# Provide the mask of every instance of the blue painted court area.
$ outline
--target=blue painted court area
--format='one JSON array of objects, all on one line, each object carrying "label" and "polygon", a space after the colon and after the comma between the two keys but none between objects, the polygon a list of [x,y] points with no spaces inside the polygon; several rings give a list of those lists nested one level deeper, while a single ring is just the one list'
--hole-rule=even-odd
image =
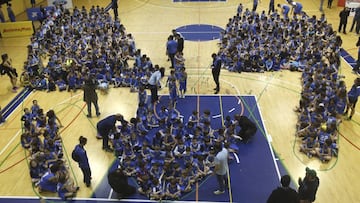
[{"label": "blue painted court area", "polygon": [[187,25],[176,28],[177,32],[181,33],[185,40],[194,41],[204,41],[215,40],[220,38],[220,33],[224,31],[222,28],[214,25],[200,24],[190,24],[192,25]]},{"label": "blue painted court area", "polygon": [[[213,96],[192,96],[188,96],[184,99],[179,99],[176,106],[186,121],[193,110],[197,110],[200,114],[207,109],[211,111],[212,120],[211,125],[213,129],[221,128],[224,118],[228,115],[232,117],[236,114],[244,115],[248,117],[256,123],[258,127],[258,131],[249,143],[236,143],[239,149],[236,154],[230,153],[232,159],[229,164],[230,190],[228,188],[225,193],[221,195],[214,195],[213,192],[219,188],[216,180],[216,176],[209,175],[198,182],[198,188],[194,187],[192,191],[181,196],[180,201],[192,202],[196,201],[203,202],[266,202],[267,198],[271,191],[279,185],[279,171],[285,172],[284,168],[276,161],[269,144],[265,137],[266,131],[264,127],[259,109],[254,96],[223,96],[219,95]],[[92,198],[75,198],[72,202],[76,203],[91,202],[117,202],[116,195],[109,186],[106,177],[100,183],[95,190]],[[0,202],[20,203],[21,202],[39,202],[38,198],[17,198],[0,198]],[[155,202],[140,194],[136,194],[128,199],[122,199],[122,202]],[[167,106],[169,102],[168,94],[160,97],[160,103],[156,106],[157,112],[163,106]],[[109,170],[115,169],[120,162],[116,159]],[[53,198],[45,200],[47,202],[63,202],[58,199]],[[129,183],[134,186],[138,186],[134,178],[130,178]],[[157,131],[157,129],[153,129],[149,136]]]},{"label": "blue painted court area", "polygon": [[[197,192],[195,187],[192,192],[185,194],[181,197],[180,201],[190,201],[227,202],[266,202],[267,198],[271,191],[279,185],[278,176],[278,170],[272,155],[269,144],[263,134],[265,131],[257,104],[254,96],[186,96],[186,98],[178,100],[176,107],[184,118],[184,122],[190,116],[193,110],[198,110],[200,113],[207,109],[211,111],[212,118],[211,125],[213,129],[221,128],[224,117],[228,115],[232,117],[236,114],[245,115],[256,122],[259,129],[255,137],[247,144],[241,143],[237,144],[239,148],[237,155],[229,154],[234,158],[229,165],[230,169],[230,180],[231,190],[222,195],[214,195],[213,192],[217,189],[218,185],[215,176],[207,176],[198,183],[199,187]],[[95,192],[93,197],[98,198],[116,198],[116,194],[113,193],[108,185],[107,180],[104,180]],[[158,112],[162,106],[167,106],[170,100],[166,94],[160,97],[160,102],[156,107]],[[140,201],[149,201],[147,197],[138,194],[130,198]],[[134,186],[137,186],[135,179],[131,179],[129,183]],[[119,165],[117,160],[110,168],[114,169]],[[198,199],[196,199],[196,193],[198,193]],[[153,130],[154,134],[157,129]]]}]

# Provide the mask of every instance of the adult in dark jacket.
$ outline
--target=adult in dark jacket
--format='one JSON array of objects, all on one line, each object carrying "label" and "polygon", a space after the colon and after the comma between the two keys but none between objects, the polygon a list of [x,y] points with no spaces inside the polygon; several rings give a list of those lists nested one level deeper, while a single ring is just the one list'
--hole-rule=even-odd
[{"label": "adult in dark jacket", "polygon": [[215,83],[216,85],[215,89],[214,87],[215,93],[213,94],[218,94],[220,90],[219,77],[221,69],[222,61],[219,55],[215,53],[213,53],[212,56],[213,62],[211,66],[212,71],[212,75]]},{"label": "adult in dark jacket", "polygon": [[88,112],[87,117],[91,117],[92,116],[91,109],[91,104],[95,104],[94,105],[96,112],[96,116],[98,116],[100,115],[98,103],[98,96],[96,92],[96,89],[98,85],[98,83],[94,76],[90,75],[85,81],[83,88],[84,92],[84,98],[83,98],[87,105],[87,108]]},{"label": "adult in dark jacket", "polygon": [[343,29],[343,33],[346,34],[346,27],[348,19],[348,17],[350,13],[350,9],[348,7],[344,7],[344,9],[339,13],[340,21],[338,31],[340,34],[341,30],[342,29]]},{"label": "adult in dark jacket", "polygon": [[267,201],[267,203],[299,203],[299,199],[298,194],[295,190],[290,187],[289,188],[290,183],[290,179],[291,180],[289,175],[285,175],[281,177],[281,187],[279,187],[272,191],[272,192]]},{"label": "adult in dark jacket", "polygon": [[308,168],[307,166],[306,168],[306,175],[303,179],[299,178],[298,182],[299,186],[298,192],[299,194],[300,203],[310,203],[316,200],[316,195],[319,185],[319,179],[316,174],[316,171]]},{"label": "adult in dark jacket", "polygon": [[352,32],[355,26],[355,30],[357,34],[359,34],[360,28],[360,7],[358,7],[355,9],[355,13],[351,27],[350,32]]},{"label": "adult in dark jacket", "polygon": [[117,121],[123,122],[124,120],[123,116],[120,114],[115,114],[117,115],[112,115],[105,118],[97,123],[97,126],[98,138],[103,139],[103,150],[110,152],[112,152],[112,150],[109,145],[108,141],[109,139],[109,135],[111,131],[116,132],[116,127],[115,125]]},{"label": "adult in dark jacket", "polygon": [[118,194],[118,198],[120,199],[126,197],[131,196],[131,195],[136,193],[136,188],[128,184],[128,177],[123,173],[122,169],[118,168],[116,169],[108,174],[108,180],[109,184],[114,191]]},{"label": "adult in dark jacket", "polygon": [[238,134],[239,137],[241,137],[242,141],[247,142],[250,138],[254,136],[257,131],[257,128],[255,123],[245,116],[238,116],[238,114],[235,118],[237,122],[237,123],[241,129],[239,133]]},{"label": "adult in dark jacket", "polygon": [[80,136],[79,140],[79,144],[74,148],[75,152],[73,153],[76,153],[78,158],[78,162],[79,166],[83,173],[83,182],[87,185],[85,186],[90,187],[91,183],[91,171],[86,151],[84,147],[87,143],[87,138],[82,136]]},{"label": "adult in dark jacket", "polygon": [[177,34],[176,32],[175,37],[177,41],[177,52],[183,52],[184,46],[184,39],[178,32]]},{"label": "adult in dark jacket", "polygon": [[118,19],[118,0],[112,0],[111,4],[114,14],[114,18],[117,19]]}]

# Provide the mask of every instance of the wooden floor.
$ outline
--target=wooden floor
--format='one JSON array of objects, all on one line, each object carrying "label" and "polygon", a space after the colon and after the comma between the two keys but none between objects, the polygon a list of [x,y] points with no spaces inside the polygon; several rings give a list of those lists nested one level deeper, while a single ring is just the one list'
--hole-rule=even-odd
[{"label": "wooden floor", "polygon": [[[360,202],[359,190],[360,186],[360,166],[358,162],[360,158],[360,127],[359,104],[352,121],[343,121],[340,128],[341,135],[339,140],[340,150],[339,157],[324,165],[316,158],[309,159],[298,152],[299,145],[294,136],[297,117],[293,110],[298,103],[301,89],[299,73],[285,71],[266,73],[231,73],[223,70],[220,77],[222,88],[220,94],[251,94],[256,95],[268,133],[272,138],[272,146],[293,179],[304,176],[306,166],[316,169],[321,180],[316,202],[337,203],[351,203]],[[93,172],[93,188],[87,188],[80,184],[79,197],[89,197],[92,191],[107,172],[107,168],[113,160],[113,156],[101,150],[101,142],[95,139],[96,131],[95,126],[98,118],[87,119],[81,91],[74,93],[63,92],[49,93],[36,91],[31,94],[0,128],[0,195],[32,196],[37,195],[30,183],[29,172],[24,151],[19,144],[21,128],[20,118],[23,107],[30,107],[32,99],[37,99],[41,107],[46,110],[51,108],[56,111],[64,126],[61,131],[67,153],[74,147],[80,134],[89,138],[87,148],[88,154]],[[174,3],[170,0],[120,0],[119,7],[120,17],[128,32],[132,33],[135,38],[137,47],[152,58],[153,63],[168,67],[169,63],[165,55],[165,46],[166,40],[172,29],[189,24],[209,24],[224,27],[230,17],[235,14],[237,6],[240,1],[230,0],[220,3]],[[188,86],[189,94],[212,94],[213,83],[210,72],[207,68],[211,62],[211,53],[218,51],[217,41],[195,42],[186,41],[184,52],[189,77]],[[122,113],[128,119],[135,114],[136,93],[130,93],[128,89],[118,89],[110,89],[109,95],[100,95],[99,101],[101,110],[101,118],[114,113]],[[29,43],[29,37],[0,39],[0,53],[6,52],[13,60],[13,64],[20,72],[26,57],[26,47]],[[0,106],[5,106],[16,95],[10,91],[11,87],[7,77],[2,76],[0,80]],[[353,32],[346,35],[340,34],[343,40],[343,48],[356,58],[357,50],[355,46],[358,36]],[[331,9],[324,8],[327,19],[336,30],[339,23],[338,16],[341,9],[335,6]],[[310,15],[320,15],[318,1],[303,0],[304,10]],[[341,74],[346,76],[345,80],[348,87],[352,86],[355,76],[346,62],[342,60]],[[74,0],[73,3],[79,7],[85,5],[88,9],[91,4],[107,6],[107,1]],[[268,8],[268,0],[263,0],[258,7],[258,11]],[[70,163],[77,177],[81,177],[81,172],[74,163]],[[241,1],[245,7],[252,7],[252,1]],[[348,30],[352,21],[351,16],[348,25]],[[161,93],[167,93],[165,89]],[[286,3],[276,1],[275,3]]]}]

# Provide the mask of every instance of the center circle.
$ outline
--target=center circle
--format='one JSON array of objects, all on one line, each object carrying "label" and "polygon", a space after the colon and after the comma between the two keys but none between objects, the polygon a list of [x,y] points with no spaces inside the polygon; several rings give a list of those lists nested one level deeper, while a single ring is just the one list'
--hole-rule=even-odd
[{"label": "center circle", "polygon": [[192,41],[206,41],[215,40],[220,38],[220,34],[225,30],[220,27],[214,25],[200,24],[190,24],[192,25],[187,25],[176,28],[176,31],[182,35],[185,40]]}]

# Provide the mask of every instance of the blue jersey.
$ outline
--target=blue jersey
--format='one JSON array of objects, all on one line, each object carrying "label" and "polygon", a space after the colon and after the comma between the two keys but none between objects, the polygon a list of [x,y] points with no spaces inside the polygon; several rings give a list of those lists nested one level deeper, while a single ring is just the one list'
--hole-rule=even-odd
[{"label": "blue jersey", "polygon": [[101,133],[107,134],[114,128],[116,121],[115,115],[110,115],[112,116],[109,116],[102,120],[97,123],[97,130]]},{"label": "blue jersey", "polygon": [[54,174],[49,171],[50,172],[45,173],[41,178],[39,183],[39,187],[43,190],[52,192],[56,192],[57,190],[57,184],[56,182],[52,182],[51,180],[54,176],[55,178],[55,174]]},{"label": "blue jersey", "polygon": [[353,103],[356,102],[360,94],[360,86],[356,86],[354,84],[348,93],[348,95],[349,101]]},{"label": "blue jersey", "polygon": [[169,40],[167,43],[167,50],[168,54],[175,54],[177,52],[177,48],[178,44],[177,41],[173,40]]},{"label": "blue jersey", "polygon": [[302,10],[302,6],[303,7],[301,3],[297,2],[296,1],[294,8],[294,14],[300,14]]},{"label": "blue jersey", "polygon": [[87,154],[84,148],[80,144],[75,147],[75,152],[79,157],[79,161],[78,163],[80,168],[90,168],[88,161],[88,159]]},{"label": "blue jersey", "polygon": [[187,81],[187,74],[183,72],[180,72],[179,75],[179,90],[183,90],[186,91]]}]

